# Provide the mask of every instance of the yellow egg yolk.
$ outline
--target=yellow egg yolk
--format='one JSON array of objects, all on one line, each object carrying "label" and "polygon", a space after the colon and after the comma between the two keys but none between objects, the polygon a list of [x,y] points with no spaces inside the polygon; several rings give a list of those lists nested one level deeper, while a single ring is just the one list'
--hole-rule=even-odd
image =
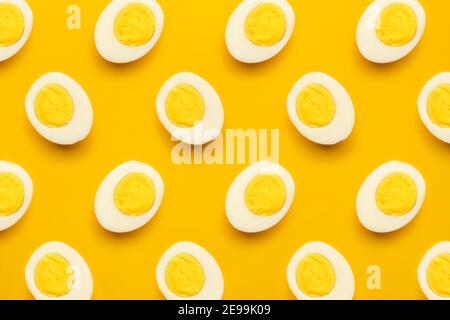
[{"label": "yellow egg yolk", "polygon": [[71,96],[62,86],[55,84],[51,84],[42,88],[38,93],[35,99],[35,113],[39,121],[46,126],[54,128],[63,127],[72,119],[74,111],[74,104]]},{"label": "yellow egg yolk", "polygon": [[275,214],[281,210],[285,203],[286,199],[286,188],[282,179],[277,175],[262,174],[255,177],[248,185],[245,192],[245,202],[248,209],[257,215],[268,216]]},{"label": "yellow egg yolk", "polygon": [[170,121],[178,127],[192,127],[204,118],[205,110],[205,105],[204,100],[200,93],[193,87],[187,84],[178,85],[168,94],[165,105],[166,113]]},{"label": "yellow egg yolk", "polygon": [[180,297],[192,297],[199,293],[203,288],[205,281],[205,275],[203,267],[195,257],[187,253],[183,253],[177,255],[171,259],[166,268],[165,275],[166,284],[171,292]]},{"label": "yellow egg yolk", "polygon": [[427,280],[431,290],[436,294],[442,297],[450,297],[450,253],[444,253],[435,257],[431,262],[428,267],[427,272]]},{"label": "yellow egg yolk", "polygon": [[450,128],[450,84],[442,84],[433,90],[430,94],[427,103],[427,108],[428,114],[433,123],[441,127],[446,128]]},{"label": "yellow egg yolk", "polygon": [[379,185],[376,191],[376,202],[379,209],[387,215],[398,216],[404,215],[410,212],[416,204],[417,198],[417,188],[415,182],[409,175],[402,173],[393,173],[384,178]]},{"label": "yellow egg yolk", "polygon": [[145,214],[152,208],[155,198],[155,187],[153,182],[147,175],[140,173],[131,173],[124,177],[117,185],[114,194],[114,202],[117,209],[125,215],[138,216]]},{"label": "yellow egg yolk", "polygon": [[0,46],[4,47],[12,45],[19,41],[22,36],[24,32],[24,26],[25,24],[23,15],[19,8],[15,5],[10,3],[0,3]]},{"label": "yellow egg yolk", "polygon": [[376,29],[376,33],[380,41],[386,45],[396,47],[405,45],[412,41],[417,31],[417,18],[413,9],[409,5],[398,3],[394,3],[383,9],[380,15]]},{"label": "yellow egg yolk", "polygon": [[74,279],[73,271],[68,261],[61,255],[54,253],[50,253],[41,258],[36,266],[34,276],[36,286],[44,295],[51,297],[59,297],[63,296],[69,292],[73,285]]},{"label": "yellow egg yolk", "polygon": [[16,213],[22,206],[24,199],[25,192],[24,187],[21,180],[14,174],[10,173],[0,173],[0,216],[7,216]]},{"label": "yellow egg yolk", "polygon": [[300,261],[296,271],[296,279],[299,289],[305,294],[311,297],[318,298],[325,296],[333,290],[336,279],[335,272],[333,267],[327,258],[319,254],[309,254]]},{"label": "yellow egg yolk", "polygon": [[132,3],[123,8],[116,17],[114,24],[114,32],[115,36],[123,45],[132,46],[142,46],[149,42],[155,31],[155,17],[152,11],[148,6],[141,3]]},{"label": "yellow egg yolk", "polygon": [[281,41],[285,34],[286,30],[286,18],[282,9],[276,5],[267,3],[263,3],[255,7],[248,16],[245,22],[245,33],[247,38],[254,44],[258,46],[272,46]]},{"label": "yellow egg yolk", "polygon": [[334,99],[330,92],[324,87],[318,84],[313,84],[304,88],[300,93],[297,99],[296,106],[297,115],[302,122],[309,127],[316,128],[324,127],[330,124],[334,118],[336,113],[336,104]]}]

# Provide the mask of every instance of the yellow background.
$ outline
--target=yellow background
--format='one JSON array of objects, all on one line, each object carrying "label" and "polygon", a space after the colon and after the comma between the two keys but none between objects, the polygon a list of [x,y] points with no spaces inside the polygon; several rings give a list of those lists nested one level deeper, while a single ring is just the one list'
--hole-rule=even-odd
[{"label": "yellow background", "polygon": [[[114,65],[103,60],[96,51],[93,36],[96,19],[109,0],[29,0],[36,21],[27,45],[13,58],[0,64],[0,158],[19,163],[30,173],[35,185],[35,191],[31,207],[20,222],[8,230],[0,232],[0,299],[31,299],[24,280],[24,268],[28,258],[37,247],[50,240],[63,241],[75,248],[89,264],[94,277],[94,299],[162,299],[155,281],[155,267],[162,253],[176,241],[189,240],[204,246],[219,262],[225,278],[225,299],[293,299],[287,284],[285,271],[292,254],[307,241],[318,240],[331,244],[347,258],[356,276],[356,299],[424,298],[417,283],[417,266],[425,251],[437,242],[450,239],[449,166],[450,147],[434,138],[423,126],[418,116],[416,101],[422,86],[435,74],[449,69],[450,1],[435,0],[421,1],[427,13],[426,31],[420,45],[403,61],[383,66],[365,62],[355,46],[355,29],[360,16],[372,0],[291,0],[297,20],[292,39],[279,56],[264,64],[247,66],[232,59],[225,47],[224,32],[227,19],[240,0],[159,0],[165,14],[166,22],[160,42],[145,58],[127,65]],[[225,217],[224,200],[229,185],[245,165],[179,166],[172,164],[170,154],[173,143],[155,115],[155,96],[164,81],[178,71],[191,71],[203,76],[216,88],[224,103],[226,128],[280,128],[281,162],[292,174],[297,184],[296,196],[290,212],[278,226],[261,234],[247,235],[234,230]],[[407,227],[391,234],[377,235],[365,230],[356,219],[355,202],[357,190],[367,175],[380,164],[393,159],[409,162],[421,171],[427,182],[427,194],[423,210]],[[107,173],[120,163],[133,159],[147,162],[159,170],[166,184],[166,194],[159,212],[144,228],[130,234],[116,235],[102,229],[94,216],[93,201],[97,187]],[[334,77],[346,87],[353,99],[356,111],[356,126],[349,140],[334,147],[313,145],[298,133],[288,119],[285,103],[288,92],[299,77],[310,71],[322,71]],[[33,81],[48,71],[61,71],[75,78],[84,88],[92,100],[95,117],[93,130],[86,140],[72,147],[61,147],[46,141],[33,130],[25,115],[24,98]],[[382,269],[382,290],[369,291],[366,286],[366,267],[377,263]],[[80,5],[82,12],[82,30],[67,30],[65,9],[71,4]]]}]

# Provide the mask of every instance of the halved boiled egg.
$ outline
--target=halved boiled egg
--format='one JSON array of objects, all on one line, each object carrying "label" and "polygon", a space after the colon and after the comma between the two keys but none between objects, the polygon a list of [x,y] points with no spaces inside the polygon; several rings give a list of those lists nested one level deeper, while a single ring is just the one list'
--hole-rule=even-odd
[{"label": "halved boiled egg", "polygon": [[243,232],[252,233],[263,231],[269,229],[275,225],[286,215],[292,204],[295,192],[295,183],[292,177],[288,171],[278,164],[267,161],[262,161],[253,164],[248,167],[237,176],[229,188],[226,196],[225,207],[228,220],[235,228]]},{"label": "halved boiled egg", "polygon": [[226,29],[226,44],[229,51],[234,58],[245,63],[257,63],[265,61],[277,55],[285,46],[289,40],[294,29],[295,21],[295,13],[287,0],[244,0],[239,4],[230,17]]},{"label": "halved boiled egg", "polygon": [[164,14],[158,2],[154,0],[112,0],[103,11],[98,19],[95,30],[95,43],[98,51],[103,58],[114,63],[126,63],[137,60],[145,55],[152,49],[159,39],[164,25]]},{"label": "halved boiled egg", "polygon": [[5,161],[0,161],[0,231],[7,229],[18,222],[28,209],[33,195],[33,184],[31,179],[27,172],[23,168],[16,164]]},{"label": "halved boiled egg", "polygon": [[26,109],[26,113],[31,124],[39,134],[48,140],[57,144],[66,145],[72,145],[84,139],[90,133],[93,122],[93,112],[90,100],[83,88],[74,80],[65,74],[57,72],[50,72],[40,77],[30,88],[25,101]]},{"label": "halved boiled egg", "polygon": [[297,299],[312,300],[349,300],[353,299],[355,287],[353,273],[350,266],[344,257],[334,248],[322,242],[311,242],[301,247],[293,256],[287,268],[287,276],[289,287]]},{"label": "halved boiled egg", "polygon": [[356,35],[358,48],[362,55],[367,59],[376,63],[388,63],[399,60],[411,52],[416,46],[422,37],[425,28],[426,16],[421,4],[418,0],[375,0],[366,10],[362,15],[358,25]]},{"label": "halved boiled egg", "polygon": [[87,300],[91,299],[93,291],[93,279],[89,268],[84,259],[73,248],[61,242],[47,242],[38,248],[31,256],[25,268],[25,277],[28,288],[35,299],[42,300]]},{"label": "halved boiled egg", "polygon": [[421,289],[428,299],[433,300],[450,300],[450,242],[446,241],[447,242],[441,242],[435,245],[430,249],[429,249],[420,262],[418,269],[418,279]]},{"label": "halved boiled egg", "polygon": [[113,232],[122,233],[136,230],[144,225],[155,215],[161,204],[164,193],[164,184],[162,178],[156,170],[147,164],[136,161],[130,161],[120,165],[113,170],[104,178],[97,191],[95,199],[95,210],[96,216],[100,224],[106,229]]},{"label": "halved boiled egg", "polygon": [[31,9],[25,0],[0,0],[0,61],[6,60],[15,55],[25,44],[29,37],[32,30],[33,22],[33,14]]},{"label": "halved boiled egg", "polygon": [[179,140],[185,143],[195,145],[201,145],[209,142],[215,139],[220,135],[224,121],[224,113],[220,97],[214,89],[207,81],[195,74],[187,72],[182,72],[173,76],[164,83],[157,96],[156,101],[156,108],[157,114],[162,124],[175,140]]},{"label": "halved boiled egg", "polygon": [[199,245],[191,242],[178,242],[170,247],[162,256],[156,268],[156,279],[159,287],[163,295],[170,300],[218,300],[222,299],[224,288],[224,282],[221,270],[218,264],[211,254]]},{"label": "halved boiled egg", "polygon": [[420,93],[418,100],[418,104],[419,114],[424,124],[433,135],[439,139],[447,143],[450,143],[450,72],[444,72],[438,74],[428,81]]},{"label": "halved boiled egg", "polygon": [[314,72],[306,75],[296,82],[289,95],[287,101],[287,107],[289,116],[292,122],[300,133],[308,139],[316,143],[326,145],[333,145],[346,139],[351,133],[354,126],[355,116],[353,104],[349,95],[343,86],[333,78],[323,73],[318,72]]},{"label": "halved boiled egg", "polygon": [[357,197],[356,206],[358,218],[365,228],[374,232],[383,233],[394,231],[399,229],[406,225],[414,218],[421,208],[424,201],[426,189],[425,181],[419,171],[409,164],[397,161],[390,161],[380,166],[367,177],[360,188]]}]

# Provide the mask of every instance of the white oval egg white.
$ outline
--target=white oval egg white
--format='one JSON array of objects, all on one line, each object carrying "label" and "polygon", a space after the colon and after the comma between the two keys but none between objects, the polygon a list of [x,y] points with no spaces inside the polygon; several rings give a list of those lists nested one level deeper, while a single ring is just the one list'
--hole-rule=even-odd
[{"label": "white oval egg white", "polygon": [[[426,186],[425,181],[419,171],[409,164],[398,161],[391,161],[382,165],[372,172],[365,180],[360,188],[357,196],[356,205],[357,215],[362,225],[369,230],[378,233],[385,233],[397,230],[405,226],[414,218],[421,208],[424,201],[426,190]],[[393,173],[403,173],[409,175],[415,182],[417,190],[417,200],[412,210],[407,214],[400,216],[393,216],[386,214],[379,209],[376,202],[376,192],[379,185],[383,179]]]},{"label": "white oval egg white", "polygon": [[[105,59],[114,63],[128,63],[139,59],[145,55],[155,46],[161,35],[164,24],[164,14],[158,2],[154,0],[112,0],[98,18],[95,30],[95,41],[96,47],[100,55]],[[121,43],[116,37],[114,33],[114,26],[115,20],[120,11],[129,4],[135,4],[135,3],[147,5],[153,12],[155,19],[155,30],[153,35],[149,42],[141,46],[128,46]]]},{"label": "white oval egg white", "polygon": [[[26,112],[28,119],[37,132],[46,139],[54,143],[62,145],[72,145],[86,138],[90,132],[93,124],[93,112],[90,100],[83,88],[72,78],[60,72],[51,72],[45,74],[35,81],[29,90],[25,100]],[[72,98],[74,106],[73,115],[69,122],[65,125],[61,127],[49,127],[40,122],[35,112],[35,100],[40,90],[46,86],[52,84],[56,84],[64,88]]]},{"label": "white oval egg white", "polygon": [[[188,72],[182,72],[176,74],[164,83],[157,96],[156,101],[156,108],[157,114],[162,124],[175,140],[181,141],[187,144],[196,145],[203,145],[217,138],[221,133],[224,121],[224,110],[219,96],[213,87],[205,80],[196,74]],[[204,118],[192,127],[186,128],[177,126],[171,122],[166,113],[166,100],[168,95],[176,86],[182,84],[186,84],[191,86],[197,90],[204,100],[205,108]]]},{"label": "white oval egg white", "polygon": [[[164,183],[158,172],[153,168],[147,164],[136,161],[129,161],[120,165],[110,172],[104,179],[100,185],[96,193],[94,206],[97,219],[103,228],[112,232],[121,233],[129,232],[137,229],[145,225],[157,212],[161,204],[164,193]],[[131,216],[124,214],[117,209],[114,202],[114,194],[117,184],[130,173],[141,173],[147,175],[153,182],[155,189],[155,197],[153,205],[145,214],[138,216]]]},{"label": "white oval egg white", "polygon": [[[156,280],[161,293],[169,300],[221,300],[224,292],[224,279],[220,267],[212,255],[202,247],[194,243],[183,241],[175,244],[165,251],[165,252],[160,259],[156,268]],[[171,292],[167,285],[165,278],[165,273],[168,263],[176,256],[183,253],[193,255],[204,269],[205,279],[204,286],[198,294],[192,297],[181,297]]]},{"label": "white oval egg white", "polygon": [[418,279],[421,289],[425,295],[429,300],[450,300],[450,297],[443,297],[433,292],[429,285],[427,278],[427,272],[430,264],[438,255],[446,253],[450,253],[450,241],[446,241],[442,242],[436,244],[426,252],[421,261],[418,268]]},{"label": "white oval egg white", "polygon": [[[78,252],[66,244],[65,243],[53,241],[54,242],[48,242],[42,245],[32,254],[27,263],[25,270],[25,279],[29,290],[36,300],[87,300],[91,299],[93,291],[93,279],[88,265]],[[72,287],[68,293],[60,297],[49,297],[41,292],[36,285],[35,280],[35,269],[41,258],[48,254],[58,254],[65,258],[70,265],[74,276],[74,282]]]},{"label": "white oval egg white", "polygon": [[[396,61],[402,58],[411,52],[416,46],[422,37],[425,28],[426,18],[425,11],[418,0],[376,0],[365,10],[360,19],[357,28],[356,35],[357,45],[361,54],[368,60],[377,63],[388,63]],[[412,41],[403,46],[395,47],[384,44],[378,37],[376,33],[376,28],[380,14],[384,8],[391,4],[398,4],[396,3],[409,5],[414,11],[417,17],[417,21],[418,25],[416,34]]]},{"label": "white oval egg white", "polygon": [[12,226],[20,220],[27,210],[31,202],[33,194],[33,183],[28,173],[20,166],[16,164],[6,161],[0,161],[0,173],[11,173],[17,176],[21,181],[23,185],[24,189],[24,198],[23,203],[20,209],[16,212],[10,215],[6,216],[0,216],[0,231],[7,229]]},{"label": "white oval egg white", "polygon": [[427,108],[427,104],[429,96],[434,89],[443,84],[450,84],[450,72],[443,72],[438,74],[428,81],[423,88],[419,96],[418,101],[418,108],[420,117],[422,121],[428,130],[437,138],[446,143],[450,143],[450,128],[441,127],[435,124],[430,118]]},{"label": "white oval egg white", "polygon": [[[287,268],[287,278],[289,287],[298,300],[349,300],[353,299],[355,289],[354,276],[351,268],[346,259],[335,249],[329,245],[322,242],[310,242],[301,247],[293,256],[290,261]],[[297,284],[296,275],[297,269],[299,264],[304,258],[311,254],[320,254],[328,260],[333,267],[335,272],[335,285],[330,293],[322,297],[312,297],[302,292]]]},{"label": "white oval egg white", "polygon": [[[334,145],[348,138],[353,129],[355,120],[355,115],[353,103],[348,93],[340,83],[328,75],[320,72],[314,72],[305,75],[295,83],[288,96],[287,103],[288,114],[291,121],[300,133],[308,139],[316,143],[324,145]],[[304,88],[313,84],[317,84],[321,85],[328,90],[335,100],[336,108],[336,113],[334,119],[326,126],[318,128],[309,127],[300,120],[297,113],[297,100],[299,95]]]},{"label": "white oval egg white", "polygon": [[[274,226],[280,222],[287,213],[291,206],[295,195],[295,183],[292,177],[288,171],[278,164],[267,161],[263,161],[252,164],[248,167],[237,176],[230,186],[226,196],[225,206],[227,218],[233,227],[240,231],[248,233],[254,233],[266,230]],[[245,192],[248,185],[254,178],[262,174],[274,174],[279,176],[285,184],[286,192],[286,200],[279,212],[269,216],[261,216],[254,213],[248,208],[245,202]]]},{"label": "white oval egg white", "polygon": [[31,33],[33,25],[33,13],[28,3],[24,0],[0,0],[0,4],[5,3],[10,3],[16,5],[22,13],[24,18],[24,30],[22,35],[18,42],[12,45],[4,47],[0,47],[0,61],[6,60],[13,56],[24,46],[28,39]]},{"label": "white oval egg white", "polygon": [[[227,23],[225,35],[226,41],[226,45],[231,55],[238,61],[246,63],[258,63],[268,60],[276,55],[285,47],[293,32],[295,24],[295,13],[287,0],[244,0],[239,4],[231,15]],[[285,15],[286,19],[286,31],[282,39],[276,45],[265,47],[256,45],[249,40],[245,33],[245,22],[248,16],[254,8],[261,4],[268,4],[274,4],[281,8]]]}]

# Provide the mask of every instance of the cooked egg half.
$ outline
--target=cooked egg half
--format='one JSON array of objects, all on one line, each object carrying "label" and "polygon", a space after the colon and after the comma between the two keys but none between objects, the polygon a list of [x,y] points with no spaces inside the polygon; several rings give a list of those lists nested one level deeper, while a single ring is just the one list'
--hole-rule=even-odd
[{"label": "cooked egg half", "polygon": [[57,144],[66,145],[72,145],[86,138],[91,130],[93,122],[93,112],[90,100],[83,88],[74,80],[65,74],[57,72],[50,72],[40,77],[31,87],[26,97],[26,113],[30,122],[37,132],[46,139]]},{"label": "cooked egg half", "polygon": [[155,215],[161,204],[164,193],[164,184],[162,179],[158,172],[150,166],[144,163],[136,161],[130,161],[122,164],[113,170],[104,178],[97,191],[95,199],[95,210],[96,216],[100,224],[106,229],[112,232],[122,233],[136,230],[144,225]]},{"label": "cooked egg half", "polygon": [[234,58],[245,63],[257,63],[265,61],[277,55],[285,46],[291,37],[295,23],[295,14],[289,3],[285,0],[244,0],[239,4],[230,17],[226,29],[226,44],[229,51]]},{"label": "cooked egg half", "polygon": [[93,291],[93,281],[89,267],[79,253],[69,246],[61,242],[47,242],[38,248],[31,256],[25,268],[25,277],[28,288],[35,299],[42,300],[87,300],[91,299]]},{"label": "cooked egg half", "polygon": [[156,101],[156,108],[157,114],[162,124],[174,139],[193,145],[201,145],[209,142],[215,139],[220,135],[224,121],[224,113],[221,100],[219,96],[214,89],[207,81],[195,74],[187,72],[181,72],[173,76],[164,83],[157,96]]},{"label": "cooked egg half", "polygon": [[18,222],[28,209],[33,195],[33,184],[31,179],[27,172],[23,168],[16,164],[5,161],[0,161],[0,231],[7,229]]},{"label": "cooked egg half", "polygon": [[407,224],[414,218],[421,208],[425,197],[426,186],[423,178],[419,171],[409,164],[397,161],[390,161],[380,166],[367,177],[358,192],[356,204],[357,214],[360,221],[367,229],[374,232],[383,233],[394,231],[403,227]]},{"label": "cooked egg half", "polygon": [[450,300],[450,242],[446,241],[447,242],[442,242],[435,245],[425,254],[420,263],[418,269],[418,279],[420,287],[427,298],[431,300]]},{"label": "cooked egg half", "polygon": [[229,221],[235,228],[243,232],[252,233],[264,231],[274,226],[286,215],[292,204],[295,192],[295,183],[289,172],[278,164],[267,161],[263,161],[252,164],[238,175],[232,183],[227,193],[225,202],[226,214]]},{"label": "cooked egg half", "polygon": [[159,288],[166,299],[173,300],[218,300],[222,299],[224,288],[224,282],[221,270],[218,264],[211,254],[199,245],[191,242],[178,242],[170,247],[162,256],[156,268],[156,278]]},{"label": "cooked egg half", "polygon": [[353,274],[350,266],[344,257],[336,250],[332,247],[322,242],[311,242],[301,247],[293,256],[287,268],[287,278],[289,286],[291,290],[297,299],[310,300],[349,300],[353,299],[355,287]]},{"label": "cooked egg half", "polygon": [[33,13],[27,2],[23,0],[0,0],[0,61],[6,60],[15,55],[25,44],[29,37],[32,30],[33,22]]},{"label": "cooked egg half", "polygon": [[316,143],[326,145],[333,145],[346,139],[351,133],[354,127],[355,115],[352,101],[348,93],[341,84],[331,77],[323,73],[318,72],[314,72],[306,75],[296,82],[289,95],[287,101],[288,114],[292,122],[300,133],[308,139]]},{"label": "cooked egg half", "polygon": [[152,49],[159,39],[163,29],[164,21],[164,14],[159,4],[154,0],[112,0],[103,11],[98,19],[95,31],[95,43],[98,51],[103,58],[114,63],[126,63],[134,61],[144,56]]},{"label": "cooked egg half", "polygon": [[399,60],[411,52],[416,46],[422,37],[425,27],[426,18],[425,13],[419,1],[415,0],[375,0],[366,10],[361,17],[357,29],[356,35],[358,48],[363,56],[370,61],[377,63],[388,63]]},{"label": "cooked egg half", "polygon": [[446,143],[450,143],[450,72],[444,72],[438,74],[428,81],[422,90],[419,96],[418,101],[419,114],[426,128],[436,137]]}]

